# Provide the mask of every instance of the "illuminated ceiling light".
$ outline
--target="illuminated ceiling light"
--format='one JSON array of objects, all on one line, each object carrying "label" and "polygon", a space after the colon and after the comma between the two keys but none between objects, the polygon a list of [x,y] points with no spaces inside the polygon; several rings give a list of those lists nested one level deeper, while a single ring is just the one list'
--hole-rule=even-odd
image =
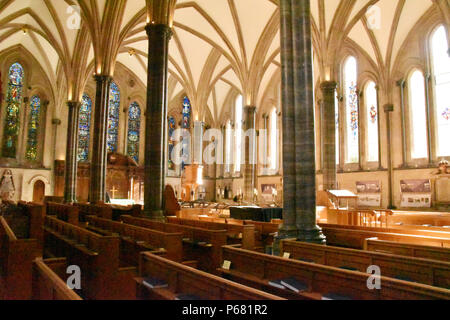
[{"label": "illuminated ceiling light", "polygon": [[23,34],[26,35],[28,33],[28,29],[24,26],[22,29]]},{"label": "illuminated ceiling light", "polygon": [[130,49],[128,52],[128,53],[130,56],[131,58],[134,54],[135,56],[135,52],[136,53],[134,49]]}]

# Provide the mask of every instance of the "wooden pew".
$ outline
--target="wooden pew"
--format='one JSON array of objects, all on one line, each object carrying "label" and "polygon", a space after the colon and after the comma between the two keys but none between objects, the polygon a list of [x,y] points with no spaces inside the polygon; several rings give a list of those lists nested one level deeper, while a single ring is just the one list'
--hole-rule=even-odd
[{"label": "wooden pew", "polygon": [[328,245],[352,248],[357,249],[364,249],[365,239],[377,237],[378,239],[407,244],[416,244],[440,247],[450,247],[450,239],[444,238],[406,234],[369,231],[363,230],[354,230],[346,228],[322,226],[322,230],[327,239],[327,243]]},{"label": "wooden pew", "polygon": [[[137,296],[142,299],[161,300],[170,300],[183,299],[180,295],[190,295],[190,299],[211,300],[283,300],[282,298],[229,281],[221,278],[180,264],[149,253],[143,252],[141,256],[139,270],[139,278],[135,279],[139,283]],[[169,285],[165,288],[150,289],[143,284],[143,281],[148,278],[157,279]]]},{"label": "wooden pew", "polygon": [[135,217],[141,217],[142,215],[142,206],[138,204],[134,205],[128,206],[110,205],[112,209],[112,220],[116,221],[120,221],[120,216],[125,215],[127,215]]},{"label": "wooden pew", "polygon": [[69,289],[66,282],[62,280],[67,277],[61,278],[60,274],[66,270],[67,266],[67,262],[65,258],[44,260],[41,258],[37,258],[33,264],[33,280],[32,284],[33,288],[33,293],[32,300],[82,300],[73,290]]},{"label": "wooden pew", "polygon": [[183,237],[183,244],[182,261],[198,261],[198,268],[211,273],[216,273],[216,270],[220,265],[222,261],[221,256],[221,247],[227,244],[227,239],[226,230],[211,230],[205,229],[182,225],[158,222],[147,219],[128,216],[122,216],[121,219],[124,223],[163,232],[178,233],[182,233]]},{"label": "wooden pew", "polygon": [[83,203],[77,203],[73,205],[79,208],[79,218],[80,222],[86,222],[86,217],[94,215],[95,216],[107,219],[112,220],[113,216],[113,210],[111,206],[105,205],[94,205]]},{"label": "wooden pew", "polygon": [[443,248],[432,246],[428,246],[412,244],[407,244],[383,240],[376,238],[369,238],[365,239],[364,248],[365,250],[377,252],[388,253],[398,255],[429,259],[441,261],[450,262],[450,248]]},{"label": "wooden pew", "polygon": [[450,263],[441,261],[437,261],[382,253],[343,248],[319,245],[296,241],[284,241],[281,242],[280,254],[289,253],[290,258],[340,268],[354,269],[361,272],[367,272],[368,267],[374,265],[380,267],[383,276],[400,279],[408,279],[411,281],[438,287],[450,289]]},{"label": "wooden pew", "polygon": [[184,219],[173,217],[167,217],[168,223],[184,225],[212,230],[227,230],[228,244],[233,244],[242,243],[243,248],[251,250],[255,249],[255,227],[252,225],[247,225],[235,223],[221,223],[215,222],[194,220],[188,219]]},{"label": "wooden pew", "polygon": [[390,233],[421,236],[441,238],[450,239],[450,229],[444,230],[437,230],[419,226],[406,228],[402,228],[402,225],[395,228],[377,228],[371,227],[351,226],[328,224],[319,224],[320,227],[337,228],[341,229],[354,230],[368,231],[375,232]]},{"label": "wooden pew", "polygon": [[44,233],[43,229],[44,221],[46,213],[46,209],[45,205],[33,203],[19,202],[17,207],[21,208],[22,212],[29,217],[28,238],[37,240],[37,251],[36,256],[43,256],[44,240]]},{"label": "wooden pew", "polygon": [[[231,270],[220,269],[223,275],[230,279],[276,295],[291,299],[307,299],[311,300],[330,299],[337,300],[346,298],[356,300],[417,300],[440,299],[446,300],[450,299],[450,290],[381,276],[381,290],[369,290],[367,284],[369,274],[356,271],[352,271],[333,267],[276,257],[238,248],[234,246],[223,246],[223,259],[231,262]],[[296,292],[271,286],[268,282],[294,277],[299,281],[305,285],[305,291]],[[342,298],[335,298],[336,294]]]},{"label": "wooden pew", "polygon": [[170,260],[182,262],[182,244],[183,234],[174,232],[164,232],[148,229],[133,225],[87,215],[86,219],[89,224],[88,229],[93,227],[92,231],[106,232],[105,235],[110,235],[115,234],[120,235],[122,240],[121,247],[121,251],[122,255],[121,260],[133,266],[137,266],[139,262],[139,254],[143,251],[158,251]]},{"label": "wooden pew", "polygon": [[388,226],[391,227],[397,223],[402,223],[406,225],[421,225],[444,226],[450,226],[450,213],[436,212],[409,212],[395,211],[394,214],[388,217]]},{"label": "wooden pew", "polygon": [[66,257],[69,264],[79,266],[82,272],[81,283],[82,287],[81,292],[76,292],[85,299],[100,300],[114,300],[135,299],[136,288],[133,279],[136,275],[137,271],[135,267],[121,268],[119,263],[120,245],[120,238],[116,236],[102,236],[77,226],[62,221],[47,215],[44,228],[46,240],[45,242],[47,251],[51,257]]},{"label": "wooden pew", "polygon": [[4,218],[0,216],[0,300],[30,300],[32,293],[32,262],[37,257],[38,247],[38,241],[35,239],[18,239],[13,232]]},{"label": "wooden pew", "polygon": [[79,223],[79,208],[75,206],[64,204],[55,203],[51,202],[47,202],[47,215],[54,216],[55,216],[60,220],[67,222],[74,225],[78,225]]}]

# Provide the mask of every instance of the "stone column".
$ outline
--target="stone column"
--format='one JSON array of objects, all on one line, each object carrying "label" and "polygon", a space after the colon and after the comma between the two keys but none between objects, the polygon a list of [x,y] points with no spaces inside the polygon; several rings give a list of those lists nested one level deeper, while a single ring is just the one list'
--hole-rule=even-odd
[{"label": "stone column", "polygon": [[280,228],[277,240],[294,236],[301,241],[317,243],[325,243],[325,238],[316,222],[316,188],[314,102],[311,23],[310,0],[280,0],[281,22],[281,49],[282,71],[282,101],[283,123],[283,188],[284,206],[283,215],[284,223]]},{"label": "stone column", "polygon": [[167,101],[168,59],[169,41],[172,35],[172,32],[169,26],[164,24],[147,24],[146,30],[149,40],[148,71],[147,96],[146,130],[145,147],[145,165],[144,210],[146,215],[151,218],[157,220],[164,220],[164,193],[166,169],[165,152],[167,113]]},{"label": "stone column", "polygon": [[405,168],[408,166],[407,163],[408,161],[407,156],[407,152],[406,131],[406,122],[405,118],[406,114],[405,109],[405,94],[406,82],[403,78],[397,82],[397,84],[400,88],[401,106],[401,117],[402,139],[402,156],[403,162],[401,166],[401,167]]},{"label": "stone column", "polygon": [[205,123],[201,121],[194,121],[194,126],[193,131],[194,131],[193,152],[193,158],[194,164],[197,164],[202,165],[203,161],[202,162],[203,154],[203,139],[204,127]]},{"label": "stone column", "polygon": [[244,201],[253,202],[253,198],[255,185],[256,157],[256,132],[255,128],[256,118],[256,107],[250,106],[246,106],[243,110],[243,130],[245,159],[244,168]]},{"label": "stone column", "polygon": [[52,173],[53,171],[52,177],[51,190],[51,194],[54,195],[55,193],[55,185],[56,181],[55,177],[56,167],[55,163],[56,157],[56,144],[58,133],[58,128],[61,124],[62,123],[60,119],[53,118],[55,119],[52,119],[53,130],[52,147],[53,145],[52,152],[52,160],[53,158],[52,167]]},{"label": "stone column", "polygon": [[66,148],[65,175],[64,203],[72,203],[76,202],[77,173],[77,169],[78,161],[77,163],[78,147],[78,128],[79,112],[81,104],[82,103],[74,101],[66,102],[69,110],[68,117],[67,143]]},{"label": "stone column", "polygon": [[337,188],[336,151],[336,113],[335,98],[337,83],[332,81],[322,82],[321,87],[323,99],[322,103],[323,107],[322,129],[323,143],[323,169],[322,167],[323,175],[323,184],[324,190],[333,190]]},{"label": "stone column", "polygon": [[394,209],[393,205],[392,180],[393,167],[392,166],[392,161],[391,138],[391,114],[394,110],[394,108],[392,104],[388,104],[384,106],[384,110],[386,114],[387,140],[386,138],[387,143],[387,147],[388,169],[388,199],[389,203],[388,205],[388,209]]},{"label": "stone column", "polygon": [[112,79],[110,76],[104,75],[96,75],[94,78],[96,82],[96,92],[94,116],[94,129],[90,181],[89,202],[94,204],[104,202],[106,201],[106,181],[107,159],[107,131],[108,111],[110,86]]}]

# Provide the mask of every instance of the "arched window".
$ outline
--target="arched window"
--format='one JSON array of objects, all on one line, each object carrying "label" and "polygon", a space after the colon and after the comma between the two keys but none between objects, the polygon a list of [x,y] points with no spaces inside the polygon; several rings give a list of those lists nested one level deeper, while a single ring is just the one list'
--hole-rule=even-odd
[{"label": "arched window", "polygon": [[278,146],[278,119],[277,112],[276,108],[273,108],[270,114],[270,169],[275,171],[278,167],[278,153],[279,155]]},{"label": "arched window", "polygon": [[127,150],[128,156],[132,157],[136,162],[139,162],[139,157],[140,135],[141,111],[139,104],[137,102],[133,102],[129,107],[128,120],[128,131],[127,146]]},{"label": "arched window", "polygon": [[22,94],[24,78],[24,71],[22,66],[18,63],[15,63],[10,66],[8,77],[9,81],[8,86],[6,102],[7,102],[4,131],[2,154],[3,157],[12,158],[16,157],[18,134],[19,134],[20,118],[20,106],[22,99]]},{"label": "arched window", "polygon": [[173,160],[172,155],[175,145],[175,140],[174,133],[176,129],[176,122],[174,117],[170,116],[168,120],[168,170],[172,170],[173,171],[176,169],[175,164]]},{"label": "arched window", "polygon": [[440,157],[450,156],[450,144],[448,140],[450,136],[450,58],[447,53],[448,47],[446,32],[444,26],[440,26],[433,34],[431,40],[432,64],[435,103],[437,132],[437,156]]},{"label": "arched window", "polygon": [[83,162],[88,161],[89,157],[90,132],[90,128],[92,108],[92,101],[87,94],[83,94],[81,103],[79,116],[78,135],[78,161]]},{"label": "arched window", "polygon": [[[190,129],[191,121],[191,112],[192,110],[190,101],[188,97],[184,97],[183,101],[182,116],[182,129],[188,130]],[[182,156],[181,167],[182,171],[183,171],[186,165],[190,163],[190,139],[187,139],[185,135],[183,135],[183,138],[181,142],[182,144]]]},{"label": "arched window", "polygon": [[428,153],[427,149],[428,145],[427,140],[427,123],[425,89],[425,80],[422,72],[417,70],[412,73],[409,79],[409,93],[410,119],[411,147],[411,159],[418,159],[427,158]]},{"label": "arched window", "polygon": [[36,161],[38,156],[39,129],[40,127],[41,102],[40,96],[34,95],[30,101],[30,114],[28,126],[28,132],[27,134],[28,136],[27,143],[25,159],[32,161]]},{"label": "arched window", "polygon": [[226,135],[225,154],[226,152],[225,158],[226,156],[225,163],[225,171],[226,173],[230,173],[231,169],[232,157],[232,147],[231,149],[232,143],[232,132],[231,121],[229,120],[226,125]]},{"label": "arched window", "polygon": [[109,99],[108,123],[107,140],[107,148],[108,152],[116,152],[118,147],[118,130],[119,126],[120,104],[120,90],[115,82],[111,82],[110,88]]},{"label": "arched window", "polygon": [[365,91],[366,118],[367,128],[367,161],[372,162],[379,162],[378,135],[378,123],[379,119],[378,110],[378,105],[376,84],[371,80],[367,85]]},{"label": "arched window", "polygon": [[240,94],[236,100],[235,109],[235,160],[234,158],[235,164],[235,170],[234,170],[236,173],[241,171],[242,144],[242,128],[243,106],[243,98]]},{"label": "arched window", "polygon": [[359,138],[358,107],[357,84],[357,62],[354,57],[350,57],[345,61],[344,72],[345,93],[346,109],[346,136],[347,140],[346,151],[346,163],[357,163],[359,160]]}]

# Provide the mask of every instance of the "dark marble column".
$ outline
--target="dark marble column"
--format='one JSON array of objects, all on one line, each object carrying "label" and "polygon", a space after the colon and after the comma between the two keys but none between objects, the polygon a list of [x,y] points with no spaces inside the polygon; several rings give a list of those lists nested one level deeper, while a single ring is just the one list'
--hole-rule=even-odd
[{"label": "dark marble column", "polygon": [[243,189],[244,196],[244,200],[248,202],[253,202],[253,198],[255,185],[256,157],[256,132],[255,128],[256,116],[256,107],[252,106],[246,106],[243,110],[243,130],[245,159],[244,168],[244,191]]},{"label": "dark marble column", "polygon": [[78,140],[78,125],[80,105],[82,105],[78,102],[70,101],[67,104],[69,110],[68,115],[68,120],[67,141],[66,150],[65,173],[64,203],[72,203],[76,202],[77,173],[77,162]]},{"label": "dark marble column", "polygon": [[107,129],[108,111],[110,86],[112,79],[110,76],[102,75],[96,75],[94,78],[96,82],[96,92],[94,116],[93,146],[92,153],[89,198],[90,203],[100,203],[106,201],[106,181],[107,159]]},{"label": "dark marble column", "polygon": [[387,140],[386,138],[387,143],[387,147],[388,169],[388,198],[389,202],[388,205],[388,209],[394,209],[393,205],[392,180],[393,173],[392,160],[391,137],[391,114],[394,110],[394,106],[392,104],[388,104],[384,106],[384,110],[386,114]]},{"label": "dark marble column", "polygon": [[146,30],[149,40],[148,72],[147,95],[146,129],[145,148],[145,163],[144,206],[145,214],[149,217],[156,220],[164,220],[164,195],[166,168],[165,153],[167,115],[167,99],[168,59],[169,41],[172,35],[172,32],[169,26],[162,24],[147,24]]},{"label": "dark marble column", "polygon": [[402,156],[403,162],[401,166],[401,167],[405,168],[409,165],[407,165],[408,161],[407,157],[406,126],[406,122],[405,118],[406,114],[405,109],[405,94],[406,82],[404,79],[400,79],[402,80],[397,81],[397,85],[398,85],[400,89],[401,107],[401,117],[402,139]]},{"label": "dark marble column", "polygon": [[280,228],[277,240],[295,236],[301,241],[317,243],[325,243],[325,238],[316,222],[316,184],[314,104],[311,19],[310,0],[280,0],[281,22],[281,49],[282,71],[282,101],[283,123],[283,188],[284,206],[283,215],[284,223]]},{"label": "dark marble column", "polygon": [[323,99],[322,103],[323,107],[322,121],[323,149],[323,184],[324,190],[334,190],[337,188],[336,151],[336,112],[335,99],[337,84],[336,82],[329,81],[321,83],[321,87]]}]

